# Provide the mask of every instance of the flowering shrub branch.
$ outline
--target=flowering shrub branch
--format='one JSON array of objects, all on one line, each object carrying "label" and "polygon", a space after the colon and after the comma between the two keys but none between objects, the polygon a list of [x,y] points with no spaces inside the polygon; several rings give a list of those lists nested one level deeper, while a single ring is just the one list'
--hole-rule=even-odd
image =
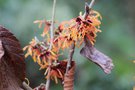
[{"label": "flowering shrub branch", "polygon": [[[113,67],[113,64],[111,59],[107,56],[99,51],[95,48],[94,49],[94,45],[96,41],[96,37],[98,32],[101,32],[100,27],[102,17],[101,16],[97,11],[92,10],[92,6],[93,6],[95,0],[92,0],[92,1],[89,6],[86,2],[85,7],[85,11],[84,15],[79,15],[79,16],[68,21],[64,21],[60,23],[56,29],[54,29],[54,23],[56,23],[54,20],[55,8],[56,0],[54,0],[53,10],[52,19],[51,21],[43,20],[37,20],[33,22],[39,24],[39,27],[42,27],[44,24],[44,29],[42,34],[41,35],[43,38],[43,40],[41,41],[36,37],[32,39],[32,40],[25,48],[24,46],[24,50],[27,50],[27,54],[26,52],[25,57],[29,56],[29,55],[34,59],[32,60],[40,65],[40,70],[45,70],[45,75],[47,80],[45,90],[49,90],[50,83],[50,79],[54,80],[57,84],[59,79],[61,81],[62,81],[64,88],[64,90],[73,90],[73,87],[74,77],[73,77],[75,65],[75,61],[72,60],[74,52],[75,47],[81,48],[80,47],[84,42],[85,46],[81,49],[80,54],[85,57],[89,59],[93,62],[100,66],[104,71],[105,73],[109,74],[111,71]],[[60,51],[61,50],[65,51],[63,50],[68,49],[69,49],[69,56],[68,58],[63,60],[59,60],[59,56],[61,56]],[[70,83],[66,83],[69,79]],[[50,35],[49,33],[50,30]],[[70,79],[69,77],[70,75]]]},{"label": "flowering shrub branch", "polygon": [[[50,37],[51,35],[50,39],[51,38],[49,50],[51,50],[53,45],[53,41],[54,35],[53,37],[54,29],[54,24],[55,10],[56,4],[56,0],[54,0],[52,14],[52,18],[50,30]],[[49,90],[50,84],[50,80],[51,66],[52,63],[49,59],[49,64],[48,73],[48,77],[46,83],[46,90]]]}]

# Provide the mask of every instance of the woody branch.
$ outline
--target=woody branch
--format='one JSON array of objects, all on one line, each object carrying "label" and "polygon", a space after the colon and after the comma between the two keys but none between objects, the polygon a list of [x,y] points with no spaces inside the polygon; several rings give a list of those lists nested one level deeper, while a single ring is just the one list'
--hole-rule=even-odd
[{"label": "woody branch", "polygon": [[[56,0],[54,0],[53,3],[52,17],[50,31],[50,35],[51,37],[49,50],[51,50],[53,45],[53,41],[54,35],[53,36],[54,31],[53,33],[54,29],[54,22],[55,12],[56,4]],[[48,77],[46,83],[46,90],[49,90],[50,84],[50,80],[51,82],[50,77],[51,66],[50,68],[51,64],[51,61],[49,59],[49,64]]]},{"label": "woody branch", "polygon": [[[75,41],[74,41],[71,47],[70,47],[68,60],[66,70],[65,76],[68,72],[68,71],[71,66],[72,59],[74,54],[75,46]],[[85,4],[85,12],[82,17],[85,19],[86,19],[89,14],[91,9],[94,4],[95,0],[92,0],[90,4],[88,5],[87,1]]]}]

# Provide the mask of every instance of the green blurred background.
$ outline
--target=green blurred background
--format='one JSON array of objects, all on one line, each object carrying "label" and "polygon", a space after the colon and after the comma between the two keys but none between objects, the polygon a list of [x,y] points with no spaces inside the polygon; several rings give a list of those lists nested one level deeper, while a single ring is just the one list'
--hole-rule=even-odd
[{"label": "green blurred background", "polygon": [[[104,74],[102,70],[97,66],[86,59],[79,55],[79,50],[77,47],[75,53],[74,58],[76,61],[77,65],[75,77],[75,90],[132,90],[135,80],[132,78],[135,76],[134,67],[135,69],[135,64],[133,64],[133,60],[135,59],[135,32],[134,28],[135,28],[135,10],[134,4],[135,6],[135,0],[96,0],[96,2],[93,8],[101,13],[101,14],[103,18],[101,27],[102,33],[98,33],[97,41],[95,47],[104,53],[112,58],[115,66],[111,74],[108,75]],[[38,26],[34,24],[33,23],[34,20],[47,19],[47,20],[51,19],[52,5],[53,1],[51,0],[0,0],[0,24],[11,30],[20,41],[22,46],[23,47],[29,43],[29,42],[35,35],[38,36],[42,31],[38,29]],[[56,13],[56,17],[55,19],[60,22],[64,20],[68,20],[77,16],[79,16],[78,15],[80,11],[84,11],[84,0],[57,0]],[[43,76],[44,70],[39,72],[39,66],[35,63],[33,62],[31,57],[30,57],[26,59],[27,69],[27,78],[29,79],[30,83],[30,84],[33,88],[37,86],[41,83],[45,83],[44,74]],[[51,84],[51,90],[62,90],[62,87],[59,83],[58,85],[53,82]],[[86,1],[90,2],[90,0]]]}]

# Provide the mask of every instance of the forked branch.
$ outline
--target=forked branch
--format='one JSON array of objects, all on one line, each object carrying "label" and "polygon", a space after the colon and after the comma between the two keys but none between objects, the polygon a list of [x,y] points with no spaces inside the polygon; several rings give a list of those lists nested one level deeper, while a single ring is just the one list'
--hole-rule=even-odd
[{"label": "forked branch", "polygon": [[[75,69],[75,66],[74,66],[72,67],[71,65],[72,60],[74,53],[75,47],[75,43],[77,42],[74,41],[70,48],[69,53],[68,62],[67,63],[66,72],[64,78],[64,90],[73,90],[73,83],[74,81],[72,77],[68,77],[70,76],[74,76],[71,74],[75,74],[73,72],[71,73],[70,71],[69,73],[71,66],[72,68],[74,67]],[[90,8],[91,9],[93,5],[95,0],[92,0],[90,4],[88,5],[89,4],[85,3],[85,12],[83,16],[81,16],[85,19],[86,19],[90,12]],[[70,81],[70,84],[66,84],[68,80],[69,83],[69,80],[73,82],[71,83]],[[71,75],[68,74],[70,73]],[[73,69],[73,71],[74,71],[74,70]],[[71,78],[72,78],[72,79],[71,80]]]},{"label": "forked branch", "polygon": [[[68,71],[71,66],[72,58],[74,53],[75,45],[75,40],[74,42],[70,48],[69,53],[68,61],[65,75],[66,75]],[[90,10],[94,4],[95,0],[92,0],[90,4],[88,5],[87,1],[85,4],[85,12],[83,16],[84,19],[86,19],[89,14]]]}]

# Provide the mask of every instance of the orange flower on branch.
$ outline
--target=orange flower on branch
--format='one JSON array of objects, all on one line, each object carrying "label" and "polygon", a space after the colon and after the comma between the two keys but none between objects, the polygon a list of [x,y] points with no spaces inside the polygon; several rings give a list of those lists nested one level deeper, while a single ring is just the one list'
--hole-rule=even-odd
[{"label": "orange flower on branch", "polygon": [[95,11],[92,11],[86,19],[83,19],[82,16],[78,16],[77,18],[72,19],[69,21],[62,22],[59,26],[57,31],[56,32],[58,35],[57,39],[61,41],[60,39],[62,38],[62,41],[61,46],[64,50],[64,48],[68,48],[73,42],[74,41],[77,43],[75,44],[80,46],[83,42],[84,40],[84,36],[86,36],[92,44],[93,45],[94,45],[97,32],[102,32],[99,29],[101,23],[99,19],[100,18],[101,20],[101,17],[99,13]]},{"label": "orange flower on branch", "polygon": [[80,46],[84,41],[84,37],[86,36],[91,43],[93,45],[94,45],[97,32],[100,32],[99,27],[99,26],[101,23],[99,19],[99,17],[101,18],[100,14],[98,12],[94,11],[93,11],[88,15],[89,16],[85,19],[84,20],[82,16],[78,16],[77,18],[72,19],[69,21],[65,21],[61,23],[55,31],[55,37],[53,41],[53,45],[51,50],[48,50],[48,49],[50,42],[50,38],[48,32],[50,29],[50,25],[51,25],[49,21],[43,20],[37,20],[33,22],[35,23],[39,23],[39,28],[41,28],[43,23],[44,25],[45,23],[44,28],[42,35],[43,36],[45,37],[46,35],[46,41],[40,41],[36,38],[32,40],[28,46],[24,47],[24,51],[25,50],[27,49],[27,53],[25,55],[26,58],[28,55],[32,56],[33,60],[39,64],[41,66],[40,69],[44,69],[48,68],[48,64],[49,60],[52,62],[57,61],[58,59],[60,49],[64,50],[64,49],[68,48],[75,42],[76,45]]},{"label": "orange flower on branch", "polygon": [[[75,46],[77,46],[79,47],[84,43],[85,46],[81,49],[80,54],[89,59],[93,62],[100,66],[104,71],[105,73],[109,74],[111,71],[113,67],[113,64],[111,59],[107,56],[102,53],[95,48],[94,49],[94,45],[96,41],[96,37],[98,32],[101,32],[100,27],[101,22],[100,21],[102,18],[100,14],[98,12],[91,9],[94,2],[94,0],[92,0],[92,1],[89,6],[86,2],[85,7],[85,11],[84,15],[81,15],[68,21],[64,21],[59,24],[57,29],[55,28],[54,27],[54,12],[52,15],[52,21],[41,20],[37,20],[33,22],[35,23],[39,23],[39,27],[40,29],[44,23],[44,27],[43,32],[41,35],[43,39],[43,41],[40,41],[36,38],[32,40],[28,46],[24,47],[24,50],[27,50],[26,57],[30,55],[33,59],[35,63],[36,61],[40,66],[40,70],[43,69],[45,70],[45,75],[47,80],[46,85],[46,89],[49,90],[50,79],[55,80],[56,83],[58,83],[58,79],[62,80],[64,84],[64,90],[73,90],[73,89],[75,62],[73,61],[72,60],[74,52]],[[60,61],[59,59],[60,53],[59,55],[60,50],[64,50],[68,48],[70,47],[68,59],[66,61],[64,60]],[[56,2],[54,0],[54,8]],[[55,31],[55,33],[53,36],[53,31]],[[53,13],[55,10],[56,9],[53,9]],[[50,34],[48,33],[49,31],[50,29]]]},{"label": "orange flower on branch", "polygon": [[[63,61],[59,61],[58,58],[60,54],[59,53],[59,52],[61,49],[64,50],[67,48],[69,48],[75,41],[75,45],[79,47],[83,42],[86,37],[93,46],[96,40],[95,39],[97,35],[98,32],[102,32],[99,29],[101,24],[100,19],[102,19],[99,13],[95,11],[92,10],[85,20],[81,15],[76,18],[70,19],[72,20],[62,22],[55,31],[55,33],[53,41],[53,45],[51,50],[49,50],[49,46],[51,39],[50,41],[50,37],[48,33],[51,25],[49,21],[43,20],[38,20],[33,23],[39,23],[39,27],[40,29],[42,25],[44,22],[44,29],[42,35],[42,36],[46,38],[45,41],[40,41],[36,38],[31,41],[29,45],[24,48],[26,50],[27,48],[26,58],[29,54],[33,58],[34,62],[37,62],[40,66],[40,70],[44,69],[47,71],[45,72],[46,78],[51,77],[57,83],[58,83],[58,79],[62,80],[64,79],[64,75],[66,70],[66,66],[67,62]],[[50,73],[48,73],[49,69],[50,67],[51,69]],[[51,62],[51,65],[49,65],[49,62]]]},{"label": "orange flower on branch", "polygon": [[50,21],[42,20],[37,20],[33,22],[35,23],[39,23],[39,28],[41,28],[44,23],[44,29],[42,34],[40,35],[44,37],[47,33],[48,35],[48,32],[50,28],[51,24],[50,25]]},{"label": "orange flower on branch", "polygon": [[41,69],[47,68],[49,60],[52,62],[56,61],[58,57],[55,53],[56,52],[54,52],[50,50],[48,50],[47,46],[49,45],[45,45],[44,42],[38,42],[34,39],[33,39],[28,46],[24,47],[24,51],[25,50],[27,49],[27,53],[25,55],[26,58],[28,55],[32,56],[32,57],[35,63],[36,62],[41,66],[40,70]]}]

